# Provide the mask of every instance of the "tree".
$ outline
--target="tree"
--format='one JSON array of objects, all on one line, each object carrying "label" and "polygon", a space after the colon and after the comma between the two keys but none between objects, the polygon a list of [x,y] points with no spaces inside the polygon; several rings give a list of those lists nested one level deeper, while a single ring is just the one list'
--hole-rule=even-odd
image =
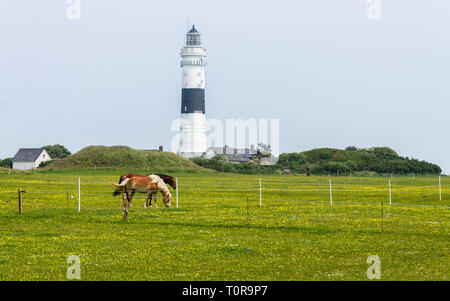
[{"label": "tree", "polygon": [[12,162],[12,158],[6,158],[2,160],[0,158],[0,167],[4,167],[8,168],[6,167],[12,168],[13,164]]},{"label": "tree", "polygon": [[71,153],[67,148],[62,145],[58,144],[54,144],[56,145],[49,145],[42,147],[45,149],[52,159],[61,159],[71,155]]},{"label": "tree", "polygon": [[257,158],[269,158],[271,155],[271,150],[272,152],[270,145],[265,144],[263,143],[259,143],[257,149]]}]

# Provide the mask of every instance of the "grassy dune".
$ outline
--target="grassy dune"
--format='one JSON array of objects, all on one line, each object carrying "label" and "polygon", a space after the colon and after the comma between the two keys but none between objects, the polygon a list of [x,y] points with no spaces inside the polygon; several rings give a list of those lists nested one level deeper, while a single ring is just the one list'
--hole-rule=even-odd
[{"label": "grassy dune", "polygon": [[49,170],[62,170],[85,169],[95,169],[100,168],[104,169],[137,168],[147,167],[153,170],[158,169],[163,169],[167,171],[176,171],[182,169],[186,171],[206,171],[204,168],[200,167],[187,159],[171,152],[152,152],[134,149],[126,146],[89,146],[76,153],[63,159],[52,162],[46,169]]},{"label": "grassy dune", "polygon": [[[162,208],[162,197],[158,195],[159,208],[143,208],[143,195],[137,195],[127,223],[122,222],[122,202],[120,198],[113,198],[111,182],[116,182],[123,170],[72,171],[61,170],[32,173],[15,173],[10,175],[0,170],[0,280],[66,280],[67,256],[74,254],[81,258],[81,280],[366,280],[367,257],[372,254],[381,257],[381,280],[450,280],[450,178],[442,178],[442,201],[439,200],[437,177],[393,177],[392,182],[393,205],[388,205],[388,177],[333,177],[333,206],[330,206],[328,177],[278,176],[262,176],[263,190],[262,207],[259,207],[259,176],[212,173],[175,173],[179,180],[179,209],[175,208],[175,191],[171,208]],[[17,214],[17,189],[20,187],[29,191],[24,200],[24,215]],[[81,214],[77,212],[77,179],[80,175],[82,184]],[[383,202],[383,225],[381,217],[381,202]]]}]

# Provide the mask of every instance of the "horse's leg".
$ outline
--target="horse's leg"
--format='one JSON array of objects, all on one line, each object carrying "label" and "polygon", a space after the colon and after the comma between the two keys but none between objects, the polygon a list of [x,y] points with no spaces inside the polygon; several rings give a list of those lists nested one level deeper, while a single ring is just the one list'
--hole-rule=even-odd
[{"label": "horse's leg", "polygon": [[153,192],[151,191],[149,191],[147,201],[147,207],[151,207],[152,205],[152,198]]},{"label": "horse's leg", "polygon": [[135,190],[131,190],[131,194],[128,194],[128,207],[131,208],[132,208],[132,206],[131,202],[134,195],[136,191]]},{"label": "horse's leg", "polygon": [[127,195],[127,207],[128,207],[130,208],[132,196],[131,197],[131,192],[126,191],[128,192],[126,193]]},{"label": "horse's leg", "polygon": [[152,193],[154,196],[154,204],[155,208],[157,208],[157,204],[156,199],[157,201],[157,192],[159,191],[155,191]]},{"label": "horse's leg", "polygon": [[150,206],[148,205],[149,203],[149,197],[151,200],[151,192],[148,192],[145,197],[145,201],[144,206],[146,207]]}]

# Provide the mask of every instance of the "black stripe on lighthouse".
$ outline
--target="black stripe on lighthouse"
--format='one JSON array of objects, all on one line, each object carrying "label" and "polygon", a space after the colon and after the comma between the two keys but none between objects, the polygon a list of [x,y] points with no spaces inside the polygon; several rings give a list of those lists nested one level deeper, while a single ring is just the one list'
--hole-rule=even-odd
[{"label": "black stripe on lighthouse", "polygon": [[186,88],[182,89],[182,98],[181,113],[188,113],[201,112],[205,115],[205,91],[204,89],[196,88]]}]

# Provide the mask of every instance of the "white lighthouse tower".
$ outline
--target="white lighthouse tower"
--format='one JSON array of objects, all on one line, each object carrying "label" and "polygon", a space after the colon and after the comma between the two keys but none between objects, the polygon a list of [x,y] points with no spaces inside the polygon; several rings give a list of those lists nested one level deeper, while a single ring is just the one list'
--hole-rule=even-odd
[{"label": "white lighthouse tower", "polygon": [[196,157],[202,155],[206,150],[206,127],[205,104],[205,77],[206,51],[202,46],[199,33],[193,25],[192,28],[187,34],[186,45],[181,49],[182,87],[181,112],[180,143],[179,153],[186,157]]}]

